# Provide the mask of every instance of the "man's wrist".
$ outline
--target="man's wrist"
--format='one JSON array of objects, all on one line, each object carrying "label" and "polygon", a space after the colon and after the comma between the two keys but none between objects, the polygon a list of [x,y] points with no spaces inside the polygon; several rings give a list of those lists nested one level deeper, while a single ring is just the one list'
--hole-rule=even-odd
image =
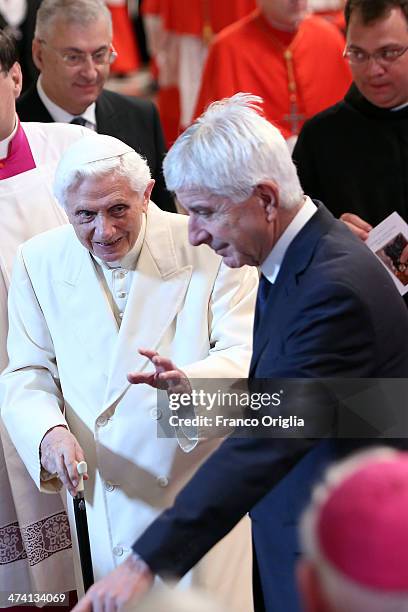
[{"label": "man's wrist", "polygon": [[141,558],[139,554],[132,549],[131,553],[126,560],[126,562],[130,570],[135,572],[139,574],[143,574],[147,577],[151,577],[153,580],[153,574],[150,568],[146,562]]},{"label": "man's wrist", "polygon": [[48,429],[44,435],[43,436],[40,443],[40,448],[41,450],[41,446],[45,438],[49,433],[58,428],[63,428],[68,431],[69,431],[68,425],[63,423],[61,423],[56,425],[55,425]]}]

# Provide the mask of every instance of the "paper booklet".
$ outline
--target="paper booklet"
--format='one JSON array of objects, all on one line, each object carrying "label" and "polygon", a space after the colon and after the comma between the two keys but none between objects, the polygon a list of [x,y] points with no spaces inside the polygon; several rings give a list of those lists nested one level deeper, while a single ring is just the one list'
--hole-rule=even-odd
[{"label": "paper booklet", "polygon": [[408,245],[408,225],[398,213],[394,212],[370,231],[366,244],[379,259],[388,271],[397,287],[400,294],[405,295],[408,291],[408,260],[405,264],[400,262],[400,257],[403,251]]}]

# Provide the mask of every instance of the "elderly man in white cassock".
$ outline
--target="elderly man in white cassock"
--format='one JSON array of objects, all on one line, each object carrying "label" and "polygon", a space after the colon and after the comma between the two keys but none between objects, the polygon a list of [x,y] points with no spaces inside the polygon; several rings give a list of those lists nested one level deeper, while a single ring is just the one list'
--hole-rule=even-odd
[{"label": "elderly man in white cassock", "polygon": [[[222,258],[204,245],[196,249],[188,243],[188,217],[161,211],[149,200],[153,184],[147,164],[132,148],[109,136],[93,135],[70,146],[56,170],[55,194],[66,210],[70,224],[33,238],[21,247],[13,274],[9,299],[9,365],[1,379],[2,416],[10,435],[27,468],[40,490],[56,492],[63,486],[74,495],[78,481],[77,463],[86,457],[89,479],[85,488],[95,580],[103,577],[131,554],[131,544],[174,497],[210,451],[211,444],[191,439],[179,431],[177,436],[162,438],[157,433],[165,416],[157,402],[157,389],[171,379],[173,385],[191,379],[246,377],[251,354],[251,334],[258,275],[249,268],[233,270],[222,264]],[[243,522],[195,569],[195,581],[225,599],[233,610],[245,612],[252,609],[250,589],[250,538],[248,524]]]},{"label": "elderly man in white cassock", "polygon": [[[7,307],[7,292],[14,259],[20,243],[45,230],[67,223],[66,214],[58,205],[52,193],[52,182],[55,169],[61,155],[66,148],[89,131],[81,127],[56,124],[21,124],[16,114],[15,102],[21,90],[22,78],[14,42],[4,31],[0,31],[0,202],[1,212],[0,235],[0,371],[7,365],[6,339],[8,326]],[[1,427],[0,461],[0,607],[10,606],[14,603],[9,598],[11,593],[41,591],[68,592],[74,587],[69,527],[62,500],[56,496],[52,499],[38,492],[3,428]]]}]

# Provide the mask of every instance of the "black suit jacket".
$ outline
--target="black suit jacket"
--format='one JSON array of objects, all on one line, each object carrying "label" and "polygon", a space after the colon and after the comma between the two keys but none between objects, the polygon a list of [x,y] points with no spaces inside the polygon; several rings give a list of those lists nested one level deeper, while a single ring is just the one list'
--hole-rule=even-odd
[{"label": "black suit jacket", "polygon": [[[165,147],[163,134],[157,110],[154,104],[150,101],[122,95],[104,89],[96,101],[96,120],[98,133],[109,135],[118,138],[133,148],[147,160],[152,176],[156,182],[152,194],[152,200],[163,210],[176,212],[174,201],[171,195],[165,187],[162,169],[162,163],[165,153]],[[22,121],[54,122],[52,118],[39,97],[36,86],[32,86],[17,102],[17,113]]]},{"label": "black suit jacket", "polygon": [[[250,376],[255,386],[263,379],[273,379],[272,390],[284,389],[290,393],[280,409],[283,413],[308,417],[312,424],[320,410],[329,411],[332,392],[330,385],[319,399],[323,377],[333,377],[338,386],[340,379],[404,377],[408,376],[408,313],[388,274],[364,244],[321,206],[290,245],[262,316],[254,329],[254,349]],[[267,612],[294,612],[299,610],[294,579],[294,565],[299,552],[296,526],[298,517],[310,495],[310,489],[328,463],[345,450],[340,440],[315,440],[299,436],[291,439],[281,438],[230,437],[203,465],[178,496],[173,507],[160,515],[133,546],[155,573],[183,575],[251,509],[254,542]],[[307,379],[305,387],[290,387],[287,378]]]},{"label": "black suit jacket", "polygon": [[365,99],[353,83],[344,100],[306,121],[299,135],[293,154],[303,189],[312,197],[323,201],[336,218],[346,212],[355,213],[374,227],[395,210],[408,222],[408,106],[396,111],[375,106]]}]

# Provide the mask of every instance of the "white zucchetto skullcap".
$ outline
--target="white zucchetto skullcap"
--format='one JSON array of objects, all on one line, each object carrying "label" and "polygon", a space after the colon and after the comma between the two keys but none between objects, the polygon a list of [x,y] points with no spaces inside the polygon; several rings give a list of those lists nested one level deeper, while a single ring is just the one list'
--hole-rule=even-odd
[{"label": "white zucchetto skullcap", "polygon": [[65,174],[82,166],[89,163],[118,157],[136,151],[123,142],[116,138],[110,136],[92,133],[79,139],[67,148],[60,161],[57,172]]}]

